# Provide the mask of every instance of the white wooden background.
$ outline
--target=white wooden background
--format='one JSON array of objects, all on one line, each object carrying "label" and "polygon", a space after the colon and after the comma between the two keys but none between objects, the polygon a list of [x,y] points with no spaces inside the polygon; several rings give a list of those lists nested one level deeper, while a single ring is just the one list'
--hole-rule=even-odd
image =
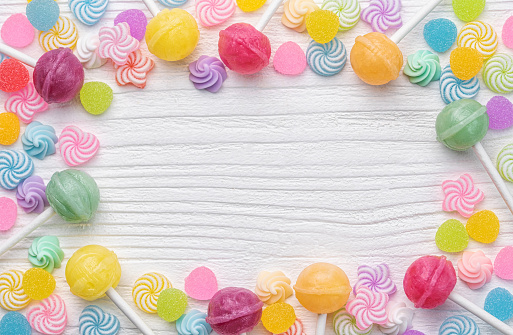
[{"label": "white wooden background", "polygon": [[[58,235],[67,258],[81,246],[97,243],[116,251],[124,272],[118,290],[131,304],[131,288],[136,278],[148,271],[158,271],[168,276],[175,287],[183,289],[184,279],[196,266],[207,265],[217,274],[220,287],[237,286],[253,289],[258,273],[263,270],[282,270],[294,281],[304,267],[318,261],[331,262],[343,268],[354,284],[358,265],[388,263],[399,290],[391,300],[408,302],[402,290],[402,278],[409,264],[421,255],[441,254],[433,242],[437,227],[448,218],[464,218],[441,210],[441,182],[469,172],[487,197],[477,208],[495,210],[501,221],[501,234],[493,245],[481,245],[471,240],[469,248],[480,248],[493,259],[501,247],[513,244],[513,220],[505,205],[473,154],[452,152],[435,141],[434,122],[437,114],[444,106],[435,82],[424,88],[410,84],[404,75],[391,84],[381,87],[366,86],[356,77],[348,63],[342,73],[330,78],[318,76],[308,69],[299,77],[287,77],[278,74],[270,67],[256,75],[245,77],[230,71],[228,79],[218,94],[195,90],[188,78],[188,64],[203,54],[217,56],[218,30],[236,22],[256,23],[265,7],[253,13],[239,11],[222,26],[209,29],[201,28],[200,46],[184,61],[169,63],[158,60],[145,89],[116,86],[112,64],[86,72],[86,81],[99,80],[108,83],[115,92],[112,107],[101,117],[86,114],[77,101],[64,105],[54,105],[37,120],[55,127],[58,133],[67,125],[74,124],[97,135],[102,145],[98,156],[81,168],[95,178],[101,190],[102,200],[98,213],[89,225],[73,225],[55,217],[0,259],[0,271],[28,268],[27,251],[34,237],[46,235]],[[414,329],[435,335],[446,316],[465,312],[451,302],[440,308],[415,312]],[[65,334],[78,334],[78,316],[88,303],[71,294],[65,281],[64,266],[54,272],[58,286],[56,292],[63,296],[68,307],[69,325]],[[274,50],[288,40],[296,41],[306,50],[310,37],[285,28],[280,21],[283,9],[279,9],[266,29]],[[480,19],[493,25],[499,34],[506,18],[513,14],[513,0],[489,0]],[[98,30],[102,26],[109,26],[120,11],[131,8],[141,9],[150,15],[139,0],[112,1],[101,23],[91,28],[78,24],[80,33]],[[483,143],[493,160],[504,145],[512,142],[513,130],[489,131]],[[497,286],[513,289],[513,285],[494,277],[493,282],[474,292],[460,282],[455,290],[483,306],[487,292]],[[425,20],[399,44],[405,56],[428,46],[421,35]],[[36,173],[48,181],[53,172],[67,168],[58,154],[41,161],[35,160]],[[0,6],[0,23],[13,13],[24,12],[26,0],[3,0]],[[131,323],[105,298],[95,303],[119,317],[122,325],[121,334],[138,334]],[[153,315],[141,313],[142,317],[159,334],[176,333],[175,327]],[[360,22],[354,30],[337,35],[350,51],[356,36],[371,31],[367,24]],[[307,335],[314,335],[315,317],[291,298],[298,316],[304,321]],[[445,0],[428,18],[450,18],[460,27],[464,24],[455,17],[449,0]],[[406,21],[418,10],[424,1],[403,0],[402,18]],[[9,232],[0,234],[0,240],[4,240],[34,217],[19,210],[18,224]],[[484,105],[492,95],[481,80],[482,89],[476,99]],[[37,58],[43,52],[35,40],[25,51]],[[72,18],[66,0],[58,0],[62,14]],[[484,334],[493,334],[493,330],[475,317]],[[191,301],[190,307],[206,310],[207,304]],[[250,334],[264,334],[264,328],[260,325]],[[448,64],[448,54],[441,55],[442,67]],[[194,0],[184,6],[194,14]],[[14,193],[0,190],[0,196],[14,197]],[[8,95],[1,93],[1,106]],[[22,149],[19,140],[13,148]],[[456,262],[460,255],[449,255]]]}]

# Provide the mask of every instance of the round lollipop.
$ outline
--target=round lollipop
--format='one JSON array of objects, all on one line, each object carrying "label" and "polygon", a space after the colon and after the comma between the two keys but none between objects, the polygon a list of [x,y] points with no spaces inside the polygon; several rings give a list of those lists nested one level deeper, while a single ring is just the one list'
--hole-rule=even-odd
[{"label": "round lollipop", "polygon": [[34,68],[33,79],[36,90],[43,99],[48,103],[61,103],[70,101],[79,93],[84,81],[84,70],[82,65],[70,49],[66,48],[61,48],[49,51],[42,55],[37,61],[31,57],[23,53],[4,44],[0,43],[0,52],[18,60]]},{"label": "round lollipop", "polygon": [[403,282],[403,286],[408,299],[413,302],[416,308],[431,309],[441,305],[448,299],[454,302],[505,334],[513,334],[513,329],[487,312],[453,291],[456,283],[456,273],[452,263],[443,256],[423,256],[412,263],[406,272]]},{"label": "round lollipop", "polygon": [[351,287],[347,276],[343,270],[336,266],[328,263],[315,263],[305,268],[300,274],[294,287],[296,297],[302,306],[314,313],[319,314],[317,322],[316,335],[324,335],[325,329],[327,314],[337,311],[345,305],[349,297],[351,291]]},{"label": "round lollipop", "polygon": [[474,152],[479,159],[501,195],[509,209],[513,214],[513,199],[505,183],[484,149],[480,142],[487,133],[489,122],[488,115],[486,112],[486,107],[475,101],[470,99],[462,99],[453,102],[446,106],[438,115],[436,121],[436,127],[437,139],[447,147],[453,150],[462,151],[472,148]]},{"label": "round lollipop", "polygon": [[404,25],[390,38],[381,33],[375,32],[356,37],[355,43],[351,51],[350,60],[354,71],[361,80],[370,85],[382,85],[398,78],[401,69],[403,64],[403,57],[401,52],[397,45],[414,27],[438,5],[443,0],[431,0],[411,19]]},{"label": "round lollipop", "polygon": [[93,217],[98,207],[100,198],[99,190],[94,179],[84,172],[72,169],[54,173],[45,191],[49,203],[51,207],[47,209],[34,219],[32,222],[25,226],[13,236],[0,245],[0,256],[7,251],[49,219],[56,213],[67,222],[76,223],[87,222]]},{"label": "round lollipop", "polygon": [[65,272],[66,280],[70,287],[70,291],[75,295],[88,301],[93,301],[107,295],[112,301],[139,329],[145,335],[153,335],[154,333],[134,311],[129,306],[114,289],[118,285],[121,275],[121,267],[116,254],[103,246],[95,245],[88,245],[77,250],[68,261],[66,267]]}]

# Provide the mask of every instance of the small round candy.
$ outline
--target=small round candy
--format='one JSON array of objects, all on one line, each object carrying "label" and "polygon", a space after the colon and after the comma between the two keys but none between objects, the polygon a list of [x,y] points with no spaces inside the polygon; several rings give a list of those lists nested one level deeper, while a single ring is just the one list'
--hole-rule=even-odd
[{"label": "small round candy", "polygon": [[277,50],[274,55],[273,60],[273,65],[276,71],[283,74],[288,75],[298,75],[302,73],[306,67],[307,63],[306,57],[304,52],[298,44],[294,42],[289,41],[281,45]]},{"label": "small round candy", "polygon": [[27,46],[33,41],[35,34],[34,28],[30,22],[24,14],[14,14],[7,19],[2,26],[0,33],[3,41],[7,44],[14,47],[18,48],[22,48]]},{"label": "small round candy", "polygon": [[88,113],[95,115],[99,115],[103,113],[108,109],[112,102],[113,96],[113,92],[109,85],[102,82],[89,82],[85,83],[80,91],[80,100],[83,106]]},{"label": "small round candy", "polygon": [[17,207],[15,203],[12,199],[5,197],[0,197],[0,231],[6,231],[12,228],[16,221],[17,217]]},{"label": "small round candy", "polygon": [[12,113],[0,113],[0,145],[10,145],[15,143],[19,136],[20,130],[20,125],[19,120],[16,114]]},{"label": "small round candy", "polygon": [[466,229],[470,237],[475,240],[482,243],[490,243],[494,242],[497,238],[499,234],[500,226],[499,220],[495,213],[489,210],[483,210],[473,214],[468,220],[466,225]]},{"label": "small round candy", "polygon": [[452,0],[452,4],[454,12],[459,19],[463,21],[468,22],[475,20],[482,12],[485,6],[486,0]]},{"label": "small round candy", "polygon": [[502,39],[505,46],[511,49],[513,49],[513,16],[510,16],[505,22],[503,27],[502,30]]},{"label": "small round candy", "polygon": [[505,97],[501,96],[493,96],[488,102],[486,106],[489,119],[489,129],[506,129],[513,126],[513,103]]},{"label": "small round candy", "polygon": [[319,43],[327,43],[331,41],[336,35],[338,31],[339,23],[339,19],[337,15],[333,12],[329,10],[324,10],[320,9],[314,11],[310,13],[306,16],[306,28],[310,37],[314,40]]},{"label": "small round candy", "polygon": [[457,37],[457,28],[455,24],[450,20],[443,18],[435,19],[428,22],[424,27],[423,34],[424,38],[427,43],[434,51],[442,53],[450,49],[456,41]]},{"label": "small round candy", "polygon": [[53,276],[48,272],[40,268],[31,268],[24,273],[23,277],[22,286],[25,293],[28,297],[34,300],[42,300],[48,298],[54,291],[56,286],[56,282]]},{"label": "small round candy", "polygon": [[458,220],[454,219],[451,219],[444,222],[437,230],[435,239],[437,247],[441,250],[447,252],[460,252],[467,248],[469,240],[469,237],[464,225]]},{"label": "small round candy", "polygon": [[33,0],[27,5],[26,10],[26,15],[28,19],[34,28],[40,31],[46,31],[52,28],[56,23],[59,17],[60,11],[58,4],[53,0]]},{"label": "small round candy", "polygon": [[26,335],[32,335],[32,329],[27,319],[21,313],[12,311],[5,314],[0,321],[0,334],[5,334]]},{"label": "small round candy", "polygon": [[333,40],[325,44],[318,43],[312,40],[309,45],[306,52],[307,62],[312,71],[321,76],[332,76],[340,72],[344,67],[347,61],[347,54],[345,46],[338,38],[334,38]]},{"label": "small round candy", "polygon": [[135,9],[129,9],[131,10],[126,10],[122,12],[117,15],[114,21],[114,26],[122,22],[126,22],[130,28],[130,35],[140,41],[145,37],[146,27],[148,23],[146,16],[141,10]]},{"label": "small round candy", "polygon": [[262,317],[261,319],[264,326],[268,331],[274,334],[280,334],[286,331],[295,323],[296,317],[294,309],[291,305],[284,302],[279,302],[269,306],[263,310]]},{"label": "small round candy", "polygon": [[483,56],[475,49],[467,47],[458,47],[451,52],[450,59],[450,65],[451,69],[456,77],[461,80],[469,80],[476,76],[482,68],[483,64]]},{"label": "small round candy", "polygon": [[18,61],[14,59],[5,59],[0,65],[0,90],[6,92],[15,92],[20,90],[27,86],[29,79],[29,74],[27,68],[23,64]]},{"label": "small round candy", "polygon": [[241,10],[245,12],[249,12],[254,11],[262,7],[266,2],[266,0],[236,0],[237,5]]},{"label": "small round candy", "polygon": [[184,314],[187,307],[188,303],[187,295],[182,291],[178,289],[174,288],[169,288],[162,291],[159,296],[157,302],[157,312],[160,317],[165,320],[169,322],[173,322],[180,318]]}]

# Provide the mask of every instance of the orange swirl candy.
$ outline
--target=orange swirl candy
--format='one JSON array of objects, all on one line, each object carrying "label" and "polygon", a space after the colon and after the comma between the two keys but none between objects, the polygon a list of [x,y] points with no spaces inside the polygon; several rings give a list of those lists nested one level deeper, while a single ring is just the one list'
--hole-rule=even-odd
[{"label": "orange swirl candy", "polygon": [[60,48],[58,47],[74,49],[77,43],[78,37],[78,31],[76,25],[69,19],[65,17],[60,16],[56,24],[49,30],[44,32],[40,32],[39,38],[39,42],[41,46],[46,52],[52,50]]},{"label": "orange swirl candy", "polygon": [[0,306],[5,309],[10,311],[14,311],[22,309],[28,305],[31,300],[25,293],[22,287],[23,272],[18,270],[11,270],[0,274]]}]

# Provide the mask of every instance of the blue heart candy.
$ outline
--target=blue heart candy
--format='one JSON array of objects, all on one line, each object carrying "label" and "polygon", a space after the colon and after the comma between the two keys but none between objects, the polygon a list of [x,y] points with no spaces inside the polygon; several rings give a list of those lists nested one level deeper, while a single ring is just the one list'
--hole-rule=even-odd
[{"label": "blue heart candy", "polygon": [[511,319],[513,316],[513,296],[507,289],[501,288],[496,288],[489,292],[485,300],[484,308],[487,312],[491,314],[500,320],[505,321]]},{"label": "blue heart candy", "polygon": [[105,312],[99,307],[95,305],[88,305],[82,312],[79,319],[80,324],[79,329],[80,335],[95,335],[99,334],[106,335],[114,335],[118,334],[120,327],[120,323],[117,317],[111,314]]},{"label": "blue heart candy", "polygon": [[0,334],[23,335],[31,335],[31,327],[27,319],[21,313],[12,311],[7,313],[3,317],[0,322]]}]

